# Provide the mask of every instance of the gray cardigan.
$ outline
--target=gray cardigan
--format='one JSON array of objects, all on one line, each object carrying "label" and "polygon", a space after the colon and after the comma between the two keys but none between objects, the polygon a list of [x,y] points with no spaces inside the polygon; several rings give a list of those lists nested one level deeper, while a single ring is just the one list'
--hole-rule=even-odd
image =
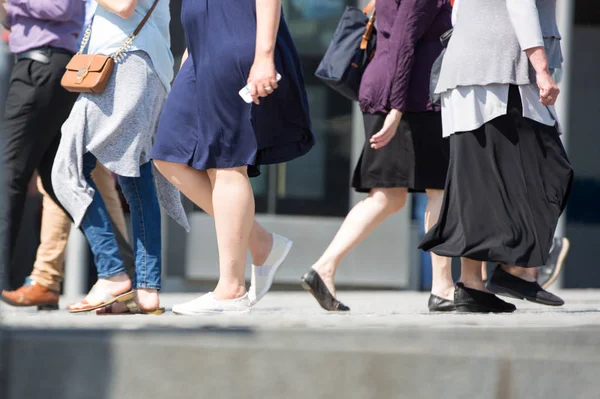
[{"label": "gray cardigan", "polygon": [[[522,85],[535,82],[535,74],[526,54],[522,51],[511,22],[505,0],[461,0],[453,33],[444,57],[438,83],[434,92],[442,93],[460,86],[484,86],[490,84],[509,84]],[[550,68],[552,69],[560,67],[562,57],[558,43],[560,36],[555,18],[556,0],[536,0],[541,27]]]}]

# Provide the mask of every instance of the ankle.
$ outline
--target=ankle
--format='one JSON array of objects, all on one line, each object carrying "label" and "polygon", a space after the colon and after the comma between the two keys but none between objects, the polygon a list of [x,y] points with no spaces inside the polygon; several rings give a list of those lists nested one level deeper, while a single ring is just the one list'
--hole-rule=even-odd
[{"label": "ankle", "polygon": [[96,285],[106,290],[112,294],[112,295],[116,295],[124,293],[132,289],[132,283],[127,274],[123,273],[123,274],[107,278],[99,278]]},{"label": "ankle", "polygon": [[139,288],[135,290],[138,295],[153,296],[157,296],[158,298],[158,289],[144,288]]},{"label": "ankle", "polygon": [[337,263],[333,260],[319,260],[318,262],[312,265],[312,269],[313,269],[323,278],[333,278],[334,275],[337,268]]},{"label": "ankle", "polygon": [[435,284],[437,285],[432,285],[431,292],[434,295],[442,298],[451,300],[454,296],[455,287],[454,284],[449,285],[447,284]]},{"label": "ankle", "polygon": [[121,274],[107,278],[102,279],[102,280],[110,282],[118,283],[127,282],[131,282],[129,277],[125,272],[121,273]]},{"label": "ankle", "polygon": [[263,265],[266,261],[271,251],[274,244],[274,239],[272,234],[268,233],[263,235],[260,241],[257,241],[251,245],[250,251],[252,256],[253,263],[255,266],[259,266]]},{"label": "ankle", "polygon": [[486,292],[488,291],[485,285],[481,279],[463,279],[461,278],[460,282],[466,287],[472,289]]},{"label": "ankle", "polygon": [[50,278],[44,279],[45,278],[40,278],[32,273],[29,277],[33,283],[34,283],[40,286],[49,291],[56,293],[60,293],[60,281],[56,282]]},{"label": "ankle", "polygon": [[502,269],[506,272],[514,276],[529,282],[535,282],[537,279],[536,270],[532,268],[524,268],[516,266],[511,266],[501,265]]},{"label": "ankle", "polygon": [[217,286],[213,291],[213,294],[217,300],[227,300],[236,299],[242,297],[246,294],[246,290],[245,283],[225,283],[219,282]]},{"label": "ankle", "polygon": [[154,309],[158,307],[160,303],[159,299],[158,290],[156,289],[148,289],[145,288],[141,289],[136,289],[136,300],[139,306],[143,309]]}]

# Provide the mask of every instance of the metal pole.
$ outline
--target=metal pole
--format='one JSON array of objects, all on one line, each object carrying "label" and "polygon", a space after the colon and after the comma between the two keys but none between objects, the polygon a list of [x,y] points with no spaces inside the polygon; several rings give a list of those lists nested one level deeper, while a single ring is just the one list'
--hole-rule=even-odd
[{"label": "metal pole", "polygon": [[[353,102],[352,107],[352,119],[351,150],[350,162],[351,162],[349,181],[352,177],[353,169],[357,163],[363,150],[365,140],[365,136],[362,115],[358,103]],[[367,197],[368,195],[356,192],[349,184],[348,188],[350,193],[349,198],[349,210],[359,202]]]},{"label": "metal pole", "polygon": [[[568,138],[570,121],[569,108],[570,101],[571,51],[571,45],[574,17],[574,0],[558,0],[557,5],[557,22],[562,37],[561,44],[564,61],[561,69],[557,74],[556,78],[562,94],[558,97],[555,107],[560,120],[563,131],[562,140],[565,148],[568,148]],[[566,218],[564,214],[559,221],[555,234],[558,238],[566,235]],[[560,274],[556,283],[557,287],[562,287],[562,274]]]},{"label": "metal pole", "polygon": [[70,299],[85,294],[87,290],[87,276],[89,260],[88,243],[83,233],[78,229],[73,226],[70,233],[66,250],[65,263],[65,274],[63,295]]},{"label": "metal pole", "polygon": [[268,174],[267,197],[267,213],[273,216],[276,212],[277,206],[278,178],[278,165],[268,165]]},{"label": "metal pole", "polygon": [[[4,41],[0,40],[0,126],[0,130],[4,131],[4,122],[3,118],[10,77],[12,60],[8,47]],[[5,289],[8,285],[8,268],[9,262],[8,255],[4,253],[0,253],[0,288]],[[4,168],[0,166],[0,210],[4,211],[6,209],[4,204],[6,192],[3,173]],[[0,242],[8,239],[7,226],[0,225]],[[2,138],[4,137],[3,131],[0,135],[0,148],[3,148]],[[3,165],[2,157],[2,153],[0,150],[0,165]],[[0,35],[5,30],[0,27]],[[0,223],[4,223],[4,218],[0,218]],[[5,248],[3,244],[0,248]]]},{"label": "metal pole", "polygon": [[[0,39],[0,148],[3,148],[4,126],[3,118],[9,81],[9,74],[11,70],[11,65],[12,57],[10,57],[7,45]],[[2,316],[0,313],[0,397],[7,397],[10,390],[10,382],[8,378],[9,358],[9,347],[8,340],[4,337],[5,332],[2,327]],[[8,269],[8,263],[7,254],[1,252],[5,245],[0,245],[0,289],[5,288]],[[3,174],[4,168],[0,166],[0,211],[5,211],[5,206],[4,204],[6,191]],[[6,234],[6,226],[0,226],[0,242],[7,239]],[[0,150],[0,165],[4,165],[2,158],[2,153]],[[0,36],[3,32],[3,28],[0,26]],[[0,223],[4,223],[4,218],[0,218]]]}]

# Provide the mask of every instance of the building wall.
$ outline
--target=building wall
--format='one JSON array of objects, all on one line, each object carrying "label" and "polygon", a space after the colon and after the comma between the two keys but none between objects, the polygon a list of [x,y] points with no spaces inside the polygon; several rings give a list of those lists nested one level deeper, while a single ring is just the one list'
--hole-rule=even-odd
[{"label": "building wall", "polygon": [[567,210],[567,224],[566,233],[571,241],[571,250],[567,260],[563,278],[563,286],[569,288],[600,288],[600,269],[598,265],[600,254],[600,130],[599,122],[600,114],[600,102],[597,97],[600,89],[600,3],[584,0],[576,0],[573,33],[570,40],[571,50],[570,70],[565,72],[570,74],[569,102],[568,151],[575,173],[575,179],[571,197]]}]

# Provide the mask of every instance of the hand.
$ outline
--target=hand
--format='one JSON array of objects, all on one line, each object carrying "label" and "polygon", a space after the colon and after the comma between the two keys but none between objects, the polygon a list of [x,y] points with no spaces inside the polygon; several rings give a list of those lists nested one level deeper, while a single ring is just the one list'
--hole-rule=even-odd
[{"label": "hand", "polygon": [[256,57],[252,66],[247,83],[250,85],[250,93],[255,104],[260,104],[259,97],[265,97],[273,93],[278,86],[276,77],[277,73],[274,64],[273,57]]},{"label": "hand", "polygon": [[548,67],[548,63],[544,46],[539,46],[524,50],[536,72],[536,80],[540,93],[540,97],[539,101],[546,106],[552,105],[555,103],[560,91],[551,76]]},{"label": "hand", "polygon": [[372,136],[370,140],[371,148],[375,149],[379,149],[383,147],[389,143],[396,133],[403,114],[399,111],[393,108],[388,114],[385,119],[382,129],[378,132]]},{"label": "hand", "polygon": [[560,91],[557,85],[554,81],[548,70],[536,74],[536,80],[540,93],[540,97],[539,101],[545,106],[554,105],[560,92]]}]

